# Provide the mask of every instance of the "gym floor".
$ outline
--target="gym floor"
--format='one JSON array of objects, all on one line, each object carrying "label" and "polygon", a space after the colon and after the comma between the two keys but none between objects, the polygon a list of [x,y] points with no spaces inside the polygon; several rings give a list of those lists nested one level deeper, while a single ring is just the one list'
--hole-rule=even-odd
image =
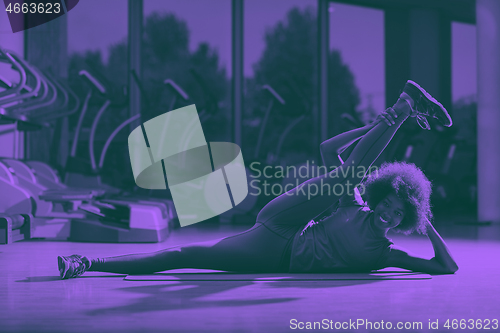
[{"label": "gym floor", "polygon": [[[423,331],[428,331],[429,321],[438,321],[440,331],[454,331],[443,326],[448,319],[483,320],[500,320],[500,259],[500,228],[496,226],[473,227],[456,225],[452,228],[438,227],[461,269],[454,275],[433,276],[430,280],[284,281],[124,281],[124,275],[92,272],[75,279],[59,280],[56,262],[57,255],[81,254],[98,257],[153,251],[190,241],[222,237],[249,228],[225,226],[203,226],[199,225],[175,230],[168,240],[160,244],[104,244],[64,242],[26,241],[0,246],[0,332],[284,332],[293,331],[292,319],[302,322],[319,322],[326,319],[336,322],[347,322],[361,319],[386,324],[389,320],[394,326],[399,322],[422,322]],[[393,241],[426,258],[433,255],[431,244],[424,236],[409,237],[393,236]],[[338,331],[356,331],[352,327]],[[366,331],[366,326],[360,326],[357,330]]]}]

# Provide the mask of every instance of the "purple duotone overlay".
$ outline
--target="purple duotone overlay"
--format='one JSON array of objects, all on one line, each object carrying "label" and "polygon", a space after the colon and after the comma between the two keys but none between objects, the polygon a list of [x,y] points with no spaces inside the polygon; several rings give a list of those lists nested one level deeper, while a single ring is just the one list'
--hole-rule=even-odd
[{"label": "purple duotone overlay", "polygon": [[[321,0],[53,0],[63,6],[59,14],[6,13],[13,34],[23,39],[24,51],[6,55],[11,47],[0,37],[0,199],[0,241],[5,242],[8,228],[12,240],[35,238],[40,241],[15,242],[0,249],[0,267],[12,267],[12,272],[0,273],[0,285],[7,286],[8,313],[0,319],[10,331],[33,330],[48,317],[44,331],[59,325],[68,332],[67,313],[85,328],[136,330],[143,326],[168,331],[289,331],[292,317],[299,321],[354,320],[365,313],[365,320],[423,321],[423,331],[429,330],[428,321],[439,319],[441,330],[446,319],[497,319],[500,233],[500,0],[431,1],[347,0],[328,2]],[[431,120],[431,131],[423,131],[411,117],[401,128],[374,165],[399,159],[418,165],[433,183],[434,226],[445,240],[460,268],[457,274],[418,281],[259,281],[228,281],[126,282],[90,272],[87,278],[56,282],[55,256],[78,253],[94,258],[157,251],[176,245],[223,237],[252,228],[260,209],[281,193],[287,183],[297,184],[316,174],[321,161],[318,146],[323,139],[366,124],[397,100],[407,78],[418,82],[448,109],[455,123],[448,129]],[[170,190],[147,190],[136,187],[126,143],[131,130],[160,115],[195,103],[207,142],[235,142],[242,148],[250,192],[241,204],[217,217],[185,227],[179,226]],[[426,236],[388,233],[395,243],[424,258],[435,255]],[[36,96],[5,103],[7,92],[21,79],[16,65],[25,69],[27,89],[14,92],[24,95],[36,86],[36,74],[44,77]],[[45,286],[57,302],[55,307],[37,308],[33,305],[46,297]],[[19,3],[44,3],[49,1],[3,0],[5,7]],[[293,166],[299,175],[278,173]],[[51,167],[30,164],[35,159]],[[16,313],[33,316],[20,320]],[[166,176],[165,165],[156,171]],[[149,223],[140,226],[146,215]],[[149,150],[154,144],[143,142]]]}]

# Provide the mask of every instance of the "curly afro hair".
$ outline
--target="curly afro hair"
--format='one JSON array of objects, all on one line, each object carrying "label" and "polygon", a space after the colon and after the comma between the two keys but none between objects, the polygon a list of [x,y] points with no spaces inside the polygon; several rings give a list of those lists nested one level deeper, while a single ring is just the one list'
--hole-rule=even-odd
[{"label": "curly afro hair", "polygon": [[370,209],[374,210],[377,205],[391,192],[398,196],[405,203],[406,213],[402,222],[394,230],[408,235],[415,231],[419,233],[425,234],[427,221],[432,221],[432,215],[430,202],[431,190],[431,183],[421,170],[413,164],[402,162],[395,162],[391,163],[385,163],[375,172],[371,173],[367,180],[363,183],[365,190],[362,197]]}]

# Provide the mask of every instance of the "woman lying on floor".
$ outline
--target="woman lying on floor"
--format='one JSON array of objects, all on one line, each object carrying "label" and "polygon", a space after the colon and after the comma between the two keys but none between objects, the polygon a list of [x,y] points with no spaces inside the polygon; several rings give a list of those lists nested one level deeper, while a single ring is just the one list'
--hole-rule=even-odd
[{"label": "woman lying on floor", "polygon": [[[261,210],[253,227],[236,235],[210,241],[181,245],[151,253],[92,259],[81,255],[64,256],[57,257],[61,279],[77,277],[87,271],[94,271],[133,274],[148,274],[172,269],[187,268],[210,269],[237,272],[359,272],[394,267],[433,274],[448,274],[456,272],[458,268],[444,241],[429,222],[432,218],[430,207],[431,183],[416,165],[397,162],[383,165],[378,171],[366,179],[360,189],[363,195],[353,195],[354,191],[339,198],[323,193],[312,195],[295,188],[274,199]],[[322,143],[320,148],[325,167],[338,164],[337,155],[345,148],[360,139],[344,165],[356,169],[368,170],[390,141],[403,122],[410,117],[418,117],[420,121],[427,122],[425,116],[437,118],[444,126],[451,126],[452,121],[444,107],[415,82],[408,80],[400,97],[394,106],[383,113],[371,124],[336,136]],[[430,260],[419,258],[396,246],[386,237],[389,229],[406,234],[416,231],[427,235],[434,249],[435,256]],[[298,187],[306,188],[327,186],[331,188],[358,183],[353,172],[340,172],[341,166],[326,174],[310,179]]]}]

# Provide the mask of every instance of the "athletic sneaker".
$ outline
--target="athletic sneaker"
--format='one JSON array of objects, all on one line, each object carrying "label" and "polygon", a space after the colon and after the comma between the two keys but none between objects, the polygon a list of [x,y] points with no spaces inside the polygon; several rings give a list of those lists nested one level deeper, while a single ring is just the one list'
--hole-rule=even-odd
[{"label": "athletic sneaker", "polygon": [[417,120],[422,128],[431,129],[425,116],[429,116],[437,119],[442,124],[447,127],[452,126],[452,120],[449,114],[442,104],[434,98],[419,85],[412,80],[408,80],[403,90],[407,94],[414,100],[414,109],[417,113]]},{"label": "athletic sneaker", "polygon": [[58,256],[58,266],[60,274],[61,279],[66,279],[73,278],[77,277],[81,275],[90,268],[90,261],[87,257],[79,255],[72,255],[70,256]]}]

